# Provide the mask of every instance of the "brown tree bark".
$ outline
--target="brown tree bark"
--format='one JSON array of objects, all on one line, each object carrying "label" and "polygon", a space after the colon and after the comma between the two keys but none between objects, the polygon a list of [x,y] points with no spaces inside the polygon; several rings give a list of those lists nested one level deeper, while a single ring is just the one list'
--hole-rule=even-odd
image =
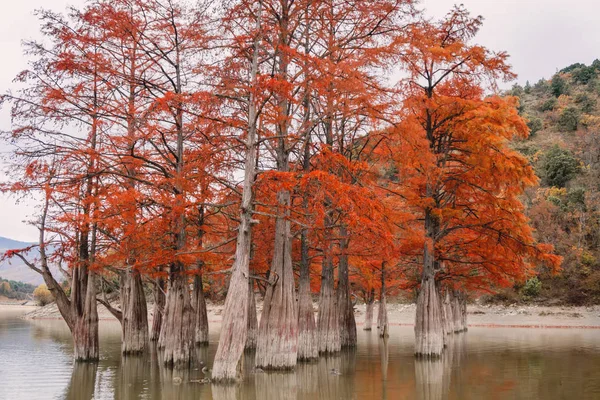
[{"label": "brown tree bark", "polygon": [[257,345],[258,335],[258,327],[259,327],[256,307],[256,303],[254,289],[254,280],[249,278],[248,283],[248,330],[245,348],[248,349],[255,349]]},{"label": "brown tree bark", "polygon": [[367,296],[367,297],[365,305],[366,310],[365,313],[365,319],[364,326],[363,330],[370,331],[372,330],[373,315],[374,307],[375,293],[374,288],[372,288]]},{"label": "brown tree bark", "polygon": [[[256,175],[257,143],[257,123],[258,115],[255,95],[251,90],[248,105],[248,125],[246,141],[244,175],[240,213],[240,224],[237,237],[235,258],[225,304],[220,338],[213,366],[212,377],[213,381],[219,383],[233,381],[240,377],[240,361],[243,354],[247,338],[248,314],[248,293],[249,265],[251,250],[251,242],[253,202],[253,187]],[[252,61],[250,75],[250,82],[253,87],[257,84],[259,49],[260,49],[262,21],[262,1],[258,0],[257,7],[256,35],[254,39]]]},{"label": "brown tree bark", "polygon": [[201,345],[208,345],[209,341],[209,328],[207,308],[203,288],[201,265],[194,277],[194,300],[193,298],[195,313],[195,343]]},{"label": "brown tree bark", "polygon": [[434,277],[434,264],[432,251],[426,243],[424,250],[424,265],[423,278],[417,300],[417,304],[415,328],[415,353],[417,356],[432,357],[439,357],[443,351],[444,339],[442,311],[442,303],[440,298],[439,289]]},{"label": "brown tree bark", "polygon": [[167,365],[177,367],[188,365],[191,361],[194,353],[195,327],[195,314],[191,302],[188,286],[188,280],[182,264],[175,262],[171,267],[168,291],[167,290],[165,313],[159,340],[159,347],[163,349],[163,362]]},{"label": "brown tree bark", "polygon": [[339,313],[340,339],[340,343],[342,347],[354,347],[357,343],[357,332],[353,306],[350,294],[350,288],[348,270],[348,256],[347,252],[348,246],[348,236],[346,226],[340,227],[340,256],[338,272],[338,277],[337,298]]},{"label": "brown tree bark", "polygon": [[138,270],[133,268],[125,270],[121,274],[121,304],[122,318],[121,322],[122,328],[122,344],[121,349],[123,354],[131,354],[144,352],[148,348],[149,342],[149,337],[147,311],[147,305],[141,276]]},{"label": "brown tree bark", "polygon": [[467,295],[463,292],[459,292],[458,296],[458,300],[459,320],[459,331],[464,332],[468,330],[467,321]]},{"label": "brown tree bark", "polygon": [[382,262],[381,266],[380,283],[380,295],[378,313],[378,322],[377,320],[378,335],[381,337],[385,337],[389,336],[389,328],[387,308],[386,285],[386,277],[385,262]]},{"label": "brown tree bark", "polygon": [[453,332],[457,332],[455,333],[461,332],[462,319],[461,316],[461,309],[459,295],[458,293],[455,293],[454,298],[453,296],[451,307],[452,305],[453,327]]},{"label": "brown tree bark", "polygon": [[453,298],[451,290],[447,289],[445,292],[442,307],[443,326],[444,332],[444,344],[447,345],[449,335],[455,332],[454,316],[453,309]]},{"label": "brown tree bark", "polygon": [[[273,256],[270,269],[271,283],[267,288],[263,304],[256,350],[256,367],[267,369],[292,369],[297,363],[298,322],[296,298],[292,258],[292,240],[290,216],[291,196],[288,189],[280,189],[277,194],[277,215],[275,219],[275,235]],[[290,109],[288,97],[275,91],[274,96],[277,103],[278,119],[276,126],[277,139],[275,148],[277,172],[289,173],[289,155],[294,145],[289,143]],[[288,81],[289,56],[286,47],[291,45],[290,23],[293,1],[279,1],[279,7],[276,32],[278,39],[275,49],[276,75],[283,81]]]},{"label": "brown tree bark", "polygon": [[318,319],[317,321],[319,353],[335,353],[341,351],[341,345],[339,329],[339,321],[334,284],[334,278],[333,263],[331,257],[331,252],[324,257],[322,268],[321,286]]},{"label": "brown tree bark", "polygon": [[290,196],[289,191],[280,191],[277,196],[280,207],[279,213],[276,219],[274,252],[271,268],[271,283],[267,288],[262,311],[256,350],[256,366],[265,369],[292,369],[297,363],[298,319],[296,312],[295,286],[291,252],[291,241],[290,222],[286,217],[289,212]]},{"label": "brown tree bark", "polygon": [[[95,276],[94,272],[88,272],[85,281],[85,287],[79,290],[85,290],[85,295],[81,302],[82,307],[78,312],[72,331],[74,346],[74,357],[76,361],[95,361],[99,359],[98,317],[96,305],[96,299]],[[83,279],[79,279],[80,284],[83,283]]]},{"label": "brown tree bark", "polygon": [[165,305],[166,300],[164,291],[165,289],[165,282],[163,278],[158,278],[155,283],[154,292],[154,304],[153,313],[152,328],[150,334],[150,341],[158,341],[162,325],[163,316]]},{"label": "brown tree bark", "polygon": [[385,272],[385,262],[382,262],[381,269],[381,282],[380,299],[378,321],[378,333],[379,337],[385,338],[389,336],[389,328],[387,306],[387,302],[385,281],[386,277]]},{"label": "brown tree bark", "polygon": [[308,241],[306,235],[306,229],[301,232],[301,253],[300,274],[298,292],[298,360],[313,360],[318,358],[319,350],[317,342],[317,333],[310,284],[310,264],[308,250]]},{"label": "brown tree bark", "polygon": [[387,302],[385,293],[380,301],[380,314],[381,318],[378,329],[378,333],[379,337],[385,338],[389,336],[389,325],[387,307]]},{"label": "brown tree bark", "polygon": [[56,280],[49,268],[45,240],[45,227],[50,199],[46,198],[41,215],[39,229],[40,233],[39,237],[40,255],[39,268],[29,261],[20,253],[15,254],[30,268],[43,276],[44,281],[55,300],[60,313],[72,334],[74,346],[74,360],[79,361],[94,361],[99,359],[98,322],[96,303],[95,274],[88,269],[89,255],[87,232],[80,233],[79,258],[79,265],[73,268],[71,278],[71,298],[67,296],[64,290]]}]

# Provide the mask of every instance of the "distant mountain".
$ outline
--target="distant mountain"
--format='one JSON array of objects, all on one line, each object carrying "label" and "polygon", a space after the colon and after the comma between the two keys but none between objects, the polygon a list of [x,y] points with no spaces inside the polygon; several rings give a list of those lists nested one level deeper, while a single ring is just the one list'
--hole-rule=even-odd
[{"label": "distant mountain", "polygon": [[[0,262],[0,277],[7,280],[12,280],[37,285],[44,283],[42,276],[25,265],[19,258],[15,257],[9,261]],[[3,237],[0,237],[0,254],[2,254],[8,250],[26,248],[36,243],[30,242],[22,242]],[[39,253],[37,249],[32,249],[27,254],[27,259],[32,261],[38,259],[39,259]],[[58,281],[61,281],[63,277],[57,268],[51,268],[51,270]]]},{"label": "distant mountain", "polygon": [[0,251],[5,251],[9,249],[16,249],[30,246],[31,245],[36,244],[32,242],[23,242],[3,237],[0,237]]}]

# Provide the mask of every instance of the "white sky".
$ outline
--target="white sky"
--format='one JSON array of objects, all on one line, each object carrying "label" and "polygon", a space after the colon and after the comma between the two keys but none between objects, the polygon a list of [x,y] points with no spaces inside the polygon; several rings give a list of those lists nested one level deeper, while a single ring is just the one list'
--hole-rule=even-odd
[{"label": "white sky", "polygon": [[[518,82],[524,84],[528,79],[532,84],[542,77],[549,78],[559,69],[577,62],[589,64],[596,58],[600,58],[600,0],[464,0],[457,3],[462,3],[475,15],[482,15],[486,18],[483,27],[476,41],[494,50],[506,50],[511,56],[510,62],[515,72],[519,75]],[[11,87],[14,76],[25,67],[20,44],[21,40],[37,37],[38,24],[32,10],[42,7],[58,11],[64,10],[67,5],[81,5],[85,0],[1,0],[0,13],[0,93],[4,92]],[[36,241],[37,230],[21,222],[29,218],[34,211],[33,206],[26,201],[16,206],[13,199],[0,194],[0,236],[27,241]],[[421,0],[421,6],[427,9],[428,15],[442,17],[457,1],[451,0]],[[0,115],[0,129],[10,129],[8,110],[1,110]],[[0,143],[0,151],[6,151],[6,146]]]}]

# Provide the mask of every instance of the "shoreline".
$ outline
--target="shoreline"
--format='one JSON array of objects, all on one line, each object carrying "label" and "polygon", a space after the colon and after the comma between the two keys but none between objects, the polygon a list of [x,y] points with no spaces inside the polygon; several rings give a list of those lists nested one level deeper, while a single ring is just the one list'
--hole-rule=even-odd
[{"label": "shoreline", "polygon": [[[533,305],[521,306],[501,306],[495,305],[491,306],[471,304],[467,306],[468,320],[468,326],[475,328],[520,328],[543,329],[600,329],[600,306],[582,307],[540,306]],[[20,313],[22,318],[30,320],[58,320],[62,319],[55,305],[51,304],[44,307],[33,305],[7,304],[0,304],[0,314],[4,311]],[[414,326],[414,321],[416,308],[416,304],[388,304],[388,318],[390,326]],[[207,303],[209,324],[221,324],[223,304]],[[356,304],[355,309],[356,324],[359,328],[364,325],[365,304]],[[110,322],[116,320],[100,303],[98,307],[99,321]],[[257,302],[257,310],[259,317],[262,310],[262,302]],[[152,319],[152,308],[149,304],[149,319]],[[314,307],[316,318],[317,303]],[[376,311],[373,322],[376,323]]]}]

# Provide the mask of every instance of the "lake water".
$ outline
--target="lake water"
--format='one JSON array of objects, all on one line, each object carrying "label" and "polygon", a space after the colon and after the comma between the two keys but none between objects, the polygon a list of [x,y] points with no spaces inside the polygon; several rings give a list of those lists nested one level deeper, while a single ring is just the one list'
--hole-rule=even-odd
[{"label": "lake water", "polygon": [[[428,399],[600,399],[600,331],[580,329],[525,329],[471,328],[467,334],[455,335],[442,359],[434,361],[416,360],[412,355],[414,339],[412,327],[391,327],[389,340],[379,340],[375,332],[365,332],[359,329],[359,346],[334,357],[322,358],[318,362],[299,365],[294,373],[252,373],[252,355],[244,358],[245,380],[238,386],[221,387],[200,383],[204,376],[200,362],[188,370],[180,371],[163,368],[155,351],[143,357],[120,357],[120,328],[118,323],[103,322],[100,332],[101,348],[101,361],[97,363],[73,363],[70,334],[62,321],[24,321],[17,314],[0,311],[0,400],[65,399],[81,400],[92,399],[228,399],[264,400],[299,399]],[[209,346],[197,349],[198,359],[210,366],[215,352],[218,335],[217,329],[212,329]]]}]

